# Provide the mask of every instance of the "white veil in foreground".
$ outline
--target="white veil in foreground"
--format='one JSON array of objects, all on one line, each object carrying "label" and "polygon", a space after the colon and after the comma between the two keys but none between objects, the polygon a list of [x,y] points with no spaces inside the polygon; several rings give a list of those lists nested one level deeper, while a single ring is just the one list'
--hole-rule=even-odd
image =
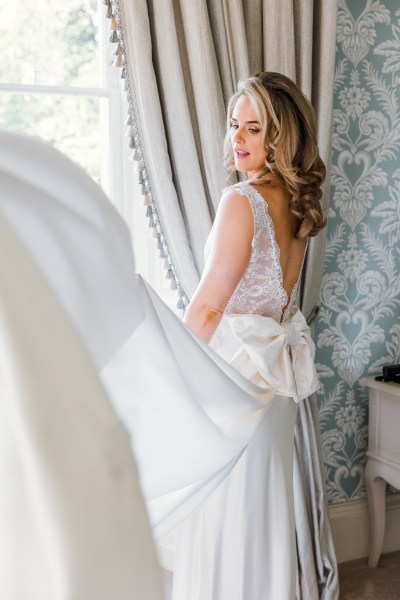
[{"label": "white veil in foreground", "polygon": [[[49,286],[59,282],[53,289],[67,295],[66,309],[75,308],[74,318],[84,318],[90,311],[79,288],[86,285],[79,277],[83,272],[66,253],[69,249],[59,228],[73,218],[46,186],[40,187],[40,177],[60,177],[60,189],[75,191],[62,178],[63,166],[67,174],[70,167],[60,156],[41,144],[7,134],[1,134],[0,187],[0,532],[0,597],[9,600],[89,600],[127,600],[135,597],[162,600],[162,590],[158,564],[128,436],[112,409],[93,364],[116,344],[116,334],[106,336],[96,332],[95,322],[84,322],[79,336]],[[130,284],[124,283],[124,290],[116,288],[105,296],[122,305]],[[102,289],[99,274],[96,289],[88,290],[88,294]],[[23,229],[22,244],[15,233],[19,227]],[[97,245],[100,254],[108,247],[106,242]],[[98,317],[106,305],[92,311]],[[72,169],[78,185],[81,174]],[[88,345],[85,350],[81,340],[85,334]],[[76,200],[85,198],[83,187]],[[18,175],[18,171],[28,173],[27,179]],[[86,222],[82,214],[82,234]],[[26,250],[37,260],[36,266]],[[81,264],[85,265],[86,257],[81,257]],[[114,323],[122,325],[117,316]]]}]

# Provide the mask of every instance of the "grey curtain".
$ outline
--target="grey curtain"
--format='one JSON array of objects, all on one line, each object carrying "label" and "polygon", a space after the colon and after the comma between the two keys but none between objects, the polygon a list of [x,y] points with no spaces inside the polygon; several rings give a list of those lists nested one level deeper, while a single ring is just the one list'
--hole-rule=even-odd
[{"label": "grey curtain", "polygon": [[[203,249],[222,190],[227,184],[222,164],[222,142],[225,126],[225,106],[239,79],[263,70],[280,71],[295,80],[312,102],[316,112],[320,152],[328,166],[330,162],[330,140],[336,32],[337,0],[119,0],[105,0],[111,20],[112,39],[116,44],[116,64],[121,66],[129,105],[128,130],[133,157],[137,162],[150,225],[158,238],[158,246],[172,284],[178,288],[180,307],[184,306],[196,288],[203,265]],[[301,405],[296,430],[295,484],[296,522],[299,563],[298,599],[311,600],[320,598],[335,600],[339,597],[336,561],[327,512],[316,400],[310,399]],[[321,233],[309,246],[301,293],[301,307],[306,316],[312,316],[317,301],[322,274],[322,259],[326,233]],[[326,192],[323,206],[328,207],[328,196]]]}]

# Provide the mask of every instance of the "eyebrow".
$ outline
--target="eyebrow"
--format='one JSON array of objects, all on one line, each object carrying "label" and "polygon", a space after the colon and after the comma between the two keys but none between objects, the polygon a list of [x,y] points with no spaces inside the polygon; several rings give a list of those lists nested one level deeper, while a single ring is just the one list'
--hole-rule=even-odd
[{"label": "eyebrow", "polygon": [[[245,124],[256,124],[260,125],[260,122],[256,120],[254,121],[246,121]],[[233,117],[231,117],[231,121],[235,121],[237,123],[238,121]]]}]

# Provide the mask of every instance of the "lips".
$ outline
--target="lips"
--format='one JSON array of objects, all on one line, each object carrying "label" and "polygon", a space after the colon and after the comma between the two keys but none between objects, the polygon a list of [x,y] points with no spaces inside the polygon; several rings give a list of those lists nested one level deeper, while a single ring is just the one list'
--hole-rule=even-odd
[{"label": "lips", "polygon": [[242,150],[236,149],[235,150],[235,154],[238,159],[242,159],[248,157],[249,155],[249,153]]}]

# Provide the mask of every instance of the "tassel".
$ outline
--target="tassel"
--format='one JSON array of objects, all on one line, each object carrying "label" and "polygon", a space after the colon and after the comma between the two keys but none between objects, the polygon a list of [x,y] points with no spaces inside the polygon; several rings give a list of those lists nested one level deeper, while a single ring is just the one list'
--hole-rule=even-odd
[{"label": "tassel", "polygon": [[133,125],[133,119],[131,114],[128,114],[128,115],[125,121],[125,125],[128,126]]},{"label": "tassel", "polygon": [[129,125],[126,130],[125,137],[129,137],[129,138],[134,136],[134,132],[133,127],[132,125]]},{"label": "tassel", "polygon": [[174,280],[174,277],[173,272],[171,268],[172,267],[169,267],[166,274],[166,279],[170,280]]},{"label": "tassel", "polygon": [[144,195],[147,193],[146,185],[144,182],[141,186],[141,194]]},{"label": "tassel", "polygon": [[110,0],[103,0],[103,4],[108,6],[109,4],[110,6]]},{"label": "tassel", "polygon": [[122,53],[121,47],[119,42],[117,42],[116,46],[112,53],[112,56],[116,56]]},{"label": "tassel", "polygon": [[177,285],[175,279],[171,279],[170,282],[170,288],[174,290],[178,289],[177,288]]},{"label": "tassel", "polygon": [[143,204],[145,206],[149,206],[151,204],[149,195],[147,194],[146,193],[143,197],[142,205]]},{"label": "tassel", "polygon": [[107,7],[106,18],[111,19],[113,15],[112,11],[112,7],[109,3]]},{"label": "tassel", "polygon": [[148,226],[149,228],[153,228],[154,227],[154,223],[152,215],[149,219]]},{"label": "tassel", "polygon": [[162,267],[167,270],[170,268],[170,264],[168,259],[169,258],[165,257],[162,263]]},{"label": "tassel", "polygon": [[162,259],[161,265],[164,266],[164,261],[167,257],[167,253],[165,249],[164,245],[162,241],[159,236],[160,247],[159,250],[159,254],[161,261]]},{"label": "tassel", "polygon": [[165,251],[163,243],[160,238],[160,234],[158,237],[157,244],[156,246],[159,251],[159,256],[162,261],[162,267],[163,265],[164,259],[168,258],[167,257],[167,255]]},{"label": "tassel", "polygon": [[153,214],[151,205],[148,205],[146,211],[146,217],[152,217]]},{"label": "tassel", "polygon": [[153,229],[152,236],[153,238],[158,239],[159,231],[158,233],[157,227],[156,225]]},{"label": "tassel", "polygon": [[117,31],[118,29],[118,25],[114,15],[113,15],[111,19],[110,29],[113,30]]},{"label": "tassel", "polygon": [[179,299],[176,305],[176,309],[177,308],[181,310],[184,310],[185,308],[185,304],[183,300],[182,296],[179,296]]},{"label": "tassel", "polygon": [[139,170],[139,158],[140,158],[138,153],[137,150],[134,150],[129,156],[129,160],[133,160],[137,164],[135,168],[135,169],[136,174]]},{"label": "tassel", "polygon": [[117,43],[119,39],[118,35],[116,31],[112,31],[109,37],[110,44],[111,43]]},{"label": "tassel", "polygon": [[128,143],[128,148],[132,149],[136,149],[137,147],[134,136],[131,136]]},{"label": "tassel", "polygon": [[113,66],[119,68],[123,67],[123,59],[122,54],[118,54],[116,58],[113,63]]}]

